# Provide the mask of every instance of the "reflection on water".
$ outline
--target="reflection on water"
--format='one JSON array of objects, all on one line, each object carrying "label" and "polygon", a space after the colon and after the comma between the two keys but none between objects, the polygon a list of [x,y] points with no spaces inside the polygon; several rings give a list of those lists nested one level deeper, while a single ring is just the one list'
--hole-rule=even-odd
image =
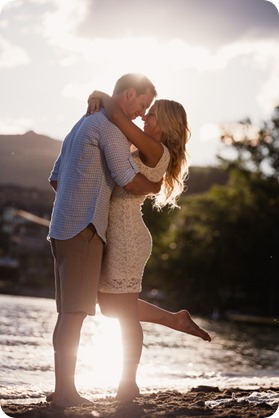
[{"label": "reflection on water", "polygon": [[[198,324],[209,332],[212,338],[211,343],[153,324],[143,324],[144,334],[144,347],[139,372],[139,384],[144,391],[154,390],[175,389],[182,391],[201,384],[223,387],[279,387],[279,328],[264,326],[249,326],[197,318]],[[1,317],[0,332],[1,354],[1,371],[0,382],[2,399],[18,399],[22,401],[30,399],[42,400],[44,394],[52,390],[54,381],[52,341],[52,333],[56,318],[55,304],[53,300],[0,295]],[[95,317],[87,318],[83,328],[77,368],[77,384],[83,393],[92,396],[102,396],[108,394],[114,394],[121,368],[121,347],[119,327],[117,321],[104,318],[98,313]]]}]

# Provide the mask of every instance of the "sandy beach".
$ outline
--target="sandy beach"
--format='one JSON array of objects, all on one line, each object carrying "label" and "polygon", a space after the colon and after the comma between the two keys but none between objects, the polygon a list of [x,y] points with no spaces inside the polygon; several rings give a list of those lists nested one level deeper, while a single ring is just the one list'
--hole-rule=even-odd
[{"label": "sandy beach", "polygon": [[87,418],[97,417],[102,418],[138,418],[173,417],[185,418],[190,417],[212,417],[217,418],[221,417],[232,418],[266,418],[275,415],[275,417],[279,416],[279,388],[248,390],[238,388],[221,390],[217,387],[203,386],[199,386],[185,393],[181,393],[176,391],[167,391],[141,395],[133,401],[124,403],[117,402],[111,397],[94,399],[91,405],[84,405],[77,407],[65,408],[65,409],[54,407],[45,402],[25,404],[8,403],[1,406],[4,413],[11,417],[34,418],[58,418],[63,417],[78,418],[82,417]]}]

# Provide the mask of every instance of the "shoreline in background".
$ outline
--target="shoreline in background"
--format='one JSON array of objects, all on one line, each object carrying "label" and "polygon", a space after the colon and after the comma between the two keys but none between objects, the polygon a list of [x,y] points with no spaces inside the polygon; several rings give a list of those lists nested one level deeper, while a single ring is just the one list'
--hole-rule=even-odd
[{"label": "shoreline in background", "polygon": [[[229,311],[219,315],[213,312],[211,317],[206,315],[206,318],[216,320],[225,320],[231,322],[241,323],[254,325],[259,326],[265,325],[279,327],[279,317],[270,317],[264,316],[243,314],[239,312],[233,312]],[[14,286],[1,288],[0,295],[13,296],[34,297],[40,298],[55,299],[55,291],[53,287],[42,287],[42,288],[22,286]],[[143,297],[146,301],[154,302],[148,298]]]},{"label": "shoreline in background", "polygon": [[1,287],[0,294],[0,295],[11,296],[22,296],[40,298],[55,299],[55,292],[53,287],[42,287],[42,288],[23,286],[8,286],[6,287]]}]

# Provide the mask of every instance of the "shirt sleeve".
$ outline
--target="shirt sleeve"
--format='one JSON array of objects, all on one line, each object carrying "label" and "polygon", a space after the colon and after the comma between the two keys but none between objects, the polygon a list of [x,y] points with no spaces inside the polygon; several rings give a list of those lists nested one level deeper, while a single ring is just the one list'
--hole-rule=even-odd
[{"label": "shirt sleeve", "polygon": [[113,178],[116,183],[121,187],[122,187],[131,182],[137,173],[140,171],[130,152],[130,145],[127,139],[121,131],[114,125],[108,121],[102,127],[99,140],[101,149],[103,150],[108,167]]}]

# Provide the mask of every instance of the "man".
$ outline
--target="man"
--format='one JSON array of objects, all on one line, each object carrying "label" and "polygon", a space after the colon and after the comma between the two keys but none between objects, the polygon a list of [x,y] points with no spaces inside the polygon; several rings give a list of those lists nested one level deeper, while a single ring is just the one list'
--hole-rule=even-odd
[{"label": "man", "polygon": [[[56,287],[56,298],[58,317],[53,336],[53,343],[55,359],[55,391],[52,397],[53,404],[64,407],[77,405],[88,401],[76,391],[74,378],[81,328],[86,315],[94,315],[104,243],[106,239],[110,198],[113,188],[116,183],[130,193],[137,195],[159,192],[160,184],[152,183],[144,177],[131,157],[129,143],[120,130],[107,119],[103,110],[97,113],[80,119],[65,139],[61,151],[50,177],[50,183],[57,193],[52,214],[49,235],[54,258]],[[133,119],[139,116],[143,116],[157,94],[154,85],[145,76],[137,74],[126,74],[117,81],[112,95],[127,116]]]}]

